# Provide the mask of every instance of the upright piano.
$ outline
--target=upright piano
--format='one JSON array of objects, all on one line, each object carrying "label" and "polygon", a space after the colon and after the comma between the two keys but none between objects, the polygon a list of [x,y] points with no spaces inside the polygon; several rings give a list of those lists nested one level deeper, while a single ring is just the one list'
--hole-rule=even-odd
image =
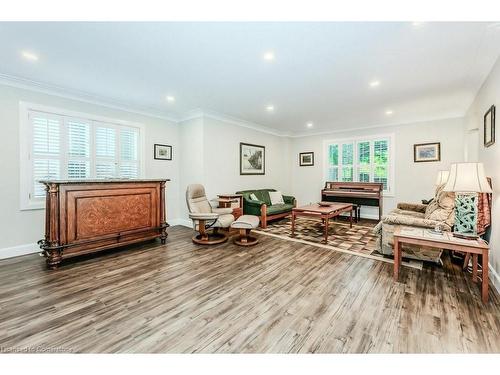
[{"label": "upright piano", "polygon": [[383,183],[355,182],[326,182],[324,188],[321,193],[322,197],[322,201],[342,202],[368,206],[378,206],[379,210],[379,220],[381,220],[382,214],[383,199],[382,195],[383,189]]}]

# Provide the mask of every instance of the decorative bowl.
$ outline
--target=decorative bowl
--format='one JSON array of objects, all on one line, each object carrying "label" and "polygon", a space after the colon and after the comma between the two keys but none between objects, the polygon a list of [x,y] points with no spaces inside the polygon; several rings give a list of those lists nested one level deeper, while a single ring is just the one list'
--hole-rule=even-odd
[{"label": "decorative bowl", "polygon": [[323,202],[318,202],[319,207],[320,206],[327,207],[332,205],[332,202],[327,202],[321,201]]}]

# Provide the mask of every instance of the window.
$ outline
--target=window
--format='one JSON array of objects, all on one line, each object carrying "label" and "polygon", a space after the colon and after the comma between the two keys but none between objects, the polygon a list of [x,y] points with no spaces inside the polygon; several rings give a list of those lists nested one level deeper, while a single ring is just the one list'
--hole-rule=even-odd
[{"label": "window", "polygon": [[378,136],[358,139],[327,141],[325,142],[327,159],[325,174],[326,180],[331,181],[356,182],[377,182],[383,184],[386,195],[394,193],[393,179],[394,173],[392,152],[393,136]]},{"label": "window", "polygon": [[65,111],[21,103],[21,163],[22,167],[21,186],[21,209],[44,208],[45,188],[38,181],[44,179],[122,178],[136,178],[141,176],[141,160],[140,153],[143,134],[142,126],[106,119],[101,119],[91,115],[69,113]]}]

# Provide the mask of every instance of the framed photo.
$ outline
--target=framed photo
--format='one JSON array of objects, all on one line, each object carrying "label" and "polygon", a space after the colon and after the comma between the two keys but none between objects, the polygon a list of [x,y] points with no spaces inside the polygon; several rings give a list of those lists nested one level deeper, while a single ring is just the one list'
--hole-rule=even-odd
[{"label": "framed photo", "polygon": [[314,166],[314,152],[302,152],[304,153],[299,153],[299,166]]},{"label": "framed photo", "polygon": [[414,162],[432,162],[441,160],[440,143],[439,142],[435,143],[415,144],[414,146]]},{"label": "framed photo", "polygon": [[240,143],[240,175],[265,175],[265,147],[263,146],[256,145],[244,143]]},{"label": "framed photo", "polygon": [[488,147],[494,144],[495,142],[495,107],[493,104],[488,110],[484,116],[484,147]]},{"label": "framed photo", "polygon": [[156,144],[154,144],[154,159],[159,160],[172,160],[172,146],[168,145]]}]

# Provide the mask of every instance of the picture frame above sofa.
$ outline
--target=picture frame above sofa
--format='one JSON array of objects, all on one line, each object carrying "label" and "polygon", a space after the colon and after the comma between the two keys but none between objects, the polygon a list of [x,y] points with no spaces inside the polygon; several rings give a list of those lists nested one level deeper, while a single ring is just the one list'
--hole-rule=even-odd
[{"label": "picture frame above sofa", "polygon": [[240,175],[265,175],[265,147],[263,146],[245,143],[240,143]]},{"label": "picture frame above sofa", "polygon": [[441,153],[440,142],[434,142],[432,143],[414,144],[414,162],[435,162],[441,160]]}]

